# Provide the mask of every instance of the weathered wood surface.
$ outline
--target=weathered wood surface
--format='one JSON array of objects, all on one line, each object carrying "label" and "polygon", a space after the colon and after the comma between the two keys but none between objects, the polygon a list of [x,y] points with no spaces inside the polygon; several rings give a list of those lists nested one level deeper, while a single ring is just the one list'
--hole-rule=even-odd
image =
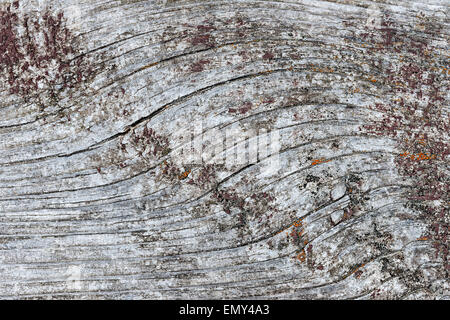
[{"label": "weathered wood surface", "polygon": [[[449,2],[445,0],[369,1],[360,0],[204,1],[178,0],[156,1],[120,0],[23,1],[2,4],[0,71],[0,298],[88,299],[253,298],[320,299],[449,299],[448,229],[449,91]],[[222,133],[233,125],[245,132],[277,131],[280,136],[280,171],[265,175],[268,158],[240,166],[182,166],[179,152],[182,138],[199,119],[206,134],[215,128]]]}]

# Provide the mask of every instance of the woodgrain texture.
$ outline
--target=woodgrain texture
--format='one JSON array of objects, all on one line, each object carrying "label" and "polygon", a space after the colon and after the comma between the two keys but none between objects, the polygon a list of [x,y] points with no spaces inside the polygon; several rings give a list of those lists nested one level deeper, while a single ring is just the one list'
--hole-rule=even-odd
[{"label": "woodgrain texture", "polygon": [[[164,1],[98,0],[24,1],[2,3],[0,67],[0,299],[186,299],[259,298],[284,299],[449,299],[448,249],[449,197],[449,2],[445,0],[337,0],[227,1],[171,0]],[[281,169],[273,174],[262,174],[269,158],[241,166],[184,166],[179,151],[194,122],[202,120],[204,135],[238,126],[242,132],[279,132]]]}]

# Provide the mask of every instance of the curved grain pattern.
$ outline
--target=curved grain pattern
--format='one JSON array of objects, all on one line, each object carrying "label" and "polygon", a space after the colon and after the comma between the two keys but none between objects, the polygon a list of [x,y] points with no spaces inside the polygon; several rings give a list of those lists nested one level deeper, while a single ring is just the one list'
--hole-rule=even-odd
[{"label": "curved grain pattern", "polygon": [[[2,3],[2,29],[0,109],[0,298],[97,299],[263,298],[312,299],[448,299],[449,147],[449,3],[443,0],[421,1],[358,0],[228,1],[173,0],[157,1],[29,1]],[[217,135],[237,127],[255,140],[264,131],[280,133],[280,171],[264,175],[272,156],[260,157],[257,162],[229,167],[216,165],[183,166],[183,139],[200,120],[204,136],[217,143]]]}]

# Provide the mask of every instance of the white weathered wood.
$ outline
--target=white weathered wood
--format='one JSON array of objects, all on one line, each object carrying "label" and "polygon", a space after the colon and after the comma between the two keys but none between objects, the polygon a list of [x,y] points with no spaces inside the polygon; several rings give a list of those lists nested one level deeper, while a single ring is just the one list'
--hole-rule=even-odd
[{"label": "white weathered wood", "polygon": [[[76,54],[83,54],[85,64],[92,67],[92,77],[62,92],[54,102],[39,90],[40,99],[11,94],[3,70],[0,99],[0,298],[98,299],[263,298],[312,299],[449,299],[448,260],[442,252],[436,255],[433,243],[440,240],[445,248],[449,241],[441,235],[448,222],[448,210],[440,220],[441,239],[424,238],[433,223],[407,198],[418,182],[402,174],[395,161],[403,151],[395,138],[386,135],[376,136],[363,129],[383,114],[372,107],[377,103],[386,104],[399,97],[385,82],[369,80],[384,78],[383,66],[401,59],[393,52],[373,51],[357,36],[365,30],[372,13],[389,14],[400,25],[433,48],[433,66],[448,63],[449,4],[446,0],[418,1],[315,0],[275,1],[198,1],[184,0],[150,1],[116,1],[84,0],[42,1],[22,0],[16,12],[38,17],[48,8],[52,13],[64,12],[64,21],[73,34]],[[216,175],[211,184],[188,184],[203,168],[194,167],[186,180],[161,174],[165,162],[180,164],[181,139],[199,119],[206,133],[216,128],[222,133],[236,124],[244,132],[263,129],[280,132],[280,172],[263,176],[268,159],[234,168],[215,167]],[[134,137],[141,134],[144,127],[151,128],[162,138],[168,138],[168,148],[154,156],[145,153],[147,145],[132,142]],[[244,225],[239,225],[240,208],[217,200],[214,183],[245,200],[250,213]],[[443,121],[448,125],[448,76],[439,80],[445,100],[441,104]],[[291,240],[286,234],[301,217],[303,234],[299,244]],[[438,200],[428,201],[437,211],[448,209],[448,192]],[[435,160],[445,174],[441,178],[448,182],[448,154]],[[439,128],[428,131],[448,147],[448,133]],[[421,29],[422,20],[441,26],[440,30],[427,33]],[[269,193],[274,201],[251,200],[251,194]],[[323,158],[331,161],[312,165],[312,161]],[[188,169],[178,165],[179,173]]]}]

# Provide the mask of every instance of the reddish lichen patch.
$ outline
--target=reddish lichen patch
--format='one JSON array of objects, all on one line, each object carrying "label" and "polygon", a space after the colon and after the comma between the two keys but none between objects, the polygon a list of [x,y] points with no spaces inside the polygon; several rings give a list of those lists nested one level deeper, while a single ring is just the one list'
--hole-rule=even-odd
[{"label": "reddish lichen patch", "polygon": [[[126,140],[123,137],[119,143],[119,148],[121,152],[127,153],[133,150],[139,155],[139,157],[145,161],[156,161],[165,156],[170,152],[168,136],[167,138],[165,135],[157,134],[155,130],[146,126],[140,130],[133,129],[130,133]],[[180,174],[177,170],[177,175]]]},{"label": "reddish lichen patch", "polygon": [[196,46],[202,45],[207,47],[211,47],[215,46],[215,38],[211,33],[217,28],[211,23],[205,20],[204,24],[198,25],[197,26],[187,25],[190,29],[187,33],[189,38],[188,38],[191,45]]},{"label": "reddish lichen patch", "polygon": [[205,24],[201,25],[197,25],[197,30],[200,32],[209,32],[213,30],[217,30],[216,29],[213,25],[209,24]]},{"label": "reddish lichen patch", "polygon": [[191,175],[191,179],[188,182],[189,184],[197,186],[197,187],[205,190],[211,188],[217,182],[216,179],[216,166],[211,164],[206,164],[201,167],[201,168]]},{"label": "reddish lichen patch", "polygon": [[238,211],[239,226],[244,226],[247,220],[251,218],[255,219],[259,222],[262,222],[263,216],[269,212],[273,212],[278,210],[271,204],[275,199],[273,196],[266,192],[253,193],[248,197],[244,195],[241,195],[231,188],[223,189],[218,189],[218,188],[213,191],[213,198],[222,206],[224,211],[228,214],[231,214],[231,209],[234,208]]},{"label": "reddish lichen patch", "polygon": [[192,45],[207,44],[209,44],[211,39],[211,36],[207,34],[203,35],[198,35],[192,38],[191,41]]},{"label": "reddish lichen patch", "polygon": [[262,57],[265,60],[270,60],[274,58],[274,54],[268,51],[266,51]]},{"label": "reddish lichen patch", "polygon": [[247,61],[245,60],[249,60],[250,56],[250,55],[247,51],[241,50],[243,51],[239,51],[238,54],[238,55],[242,57],[242,60]]},{"label": "reddish lichen patch", "polygon": [[290,240],[292,241],[294,245],[300,245],[303,243],[304,239],[302,239],[303,234],[304,230],[302,229],[299,230],[298,228],[292,228],[290,233],[287,232],[287,234]]},{"label": "reddish lichen patch", "polygon": [[264,99],[263,98],[262,103],[266,104],[270,104],[275,102],[275,99],[271,97],[268,97]]},{"label": "reddish lichen patch", "polygon": [[170,180],[188,184],[203,192],[212,190],[212,197],[216,203],[220,205],[225,213],[231,214],[233,209],[237,209],[238,226],[242,227],[245,226],[248,219],[256,219],[261,223],[264,215],[269,219],[273,216],[267,213],[278,211],[273,204],[275,197],[268,192],[255,192],[248,194],[240,194],[233,188],[220,188],[216,171],[222,166],[210,164],[204,164],[195,169],[191,168],[185,169],[180,168],[175,165],[169,160],[165,160],[160,166],[162,175]]},{"label": "reddish lichen patch", "polygon": [[200,72],[204,70],[205,66],[206,65],[210,63],[210,61],[208,60],[199,60],[191,65],[190,70],[190,71],[195,72]]},{"label": "reddish lichen patch", "polygon": [[[444,204],[448,202],[450,187],[450,180],[446,171],[446,163],[450,150],[448,135],[450,125],[448,116],[444,111],[447,104],[446,96],[448,79],[447,73],[441,73],[440,62],[429,55],[436,50],[423,38],[419,38],[405,30],[388,16],[384,16],[381,28],[368,31],[359,35],[370,45],[369,52],[378,52],[400,58],[385,61],[380,72],[385,77],[378,80],[386,88],[388,96],[393,96],[389,102],[376,104],[370,108],[381,114],[375,122],[364,126],[365,131],[371,134],[393,138],[398,142],[399,155],[394,159],[400,174],[415,182],[409,193],[409,206],[422,212],[424,218],[430,226],[428,234],[423,236],[432,239],[436,254],[440,254],[444,262],[444,268],[447,278],[449,273],[448,252],[448,212]],[[426,23],[425,33],[435,34],[439,32],[440,26]],[[371,55],[367,55],[370,62]]]},{"label": "reddish lichen patch", "polygon": [[244,114],[245,114],[253,108],[253,104],[250,102],[245,102],[243,105],[237,108],[229,108],[228,111],[229,113]]},{"label": "reddish lichen patch", "polygon": [[160,176],[163,178],[173,182],[180,180],[183,180],[179,177],[182,177],[185,171],[184,172],[169,160],[165,160],[159,167],[160,171]]},{"label": "reddish lichen patch", "polygon": [[10,93],[15,94],[27,99],[31,97],[41,98],[47,96],[46,103],[55,102],[61,92],[70,91],[77,88],[92,76],[93,69],[84,55],[79,55],[79,49],[74,36],[66,24],[63,12],[53,12],[49,9],[35,14],[22,13],[17,10],[21,4],[17,1],[12,4],[0,9],[0,18],[1,22],[0,29],[0,76],[7,86]]}]

